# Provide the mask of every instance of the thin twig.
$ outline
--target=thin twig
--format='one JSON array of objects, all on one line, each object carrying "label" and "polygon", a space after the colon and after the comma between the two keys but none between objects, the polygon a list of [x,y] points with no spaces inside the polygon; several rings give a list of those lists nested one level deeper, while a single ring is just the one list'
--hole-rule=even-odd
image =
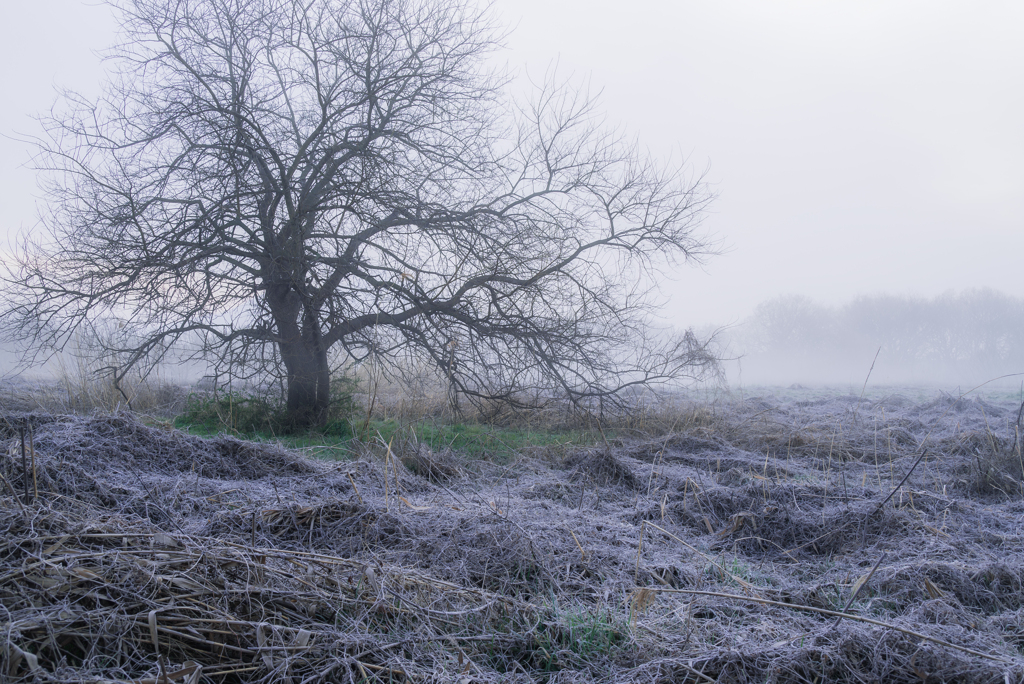
[{"label": "thin twig", "polygon": [[897,486],[892,489],[889,494],[874,510],[868,517],[871,517],[878,513],[883,507],[906,482],[924,457],[928,453],[928,449],[924,449],[915,461],[914,463]]},{"label": "thin twig", "polygon": [[882,347],[880,346],[877,350],[864,382],[861,393],[858,399],[858,402],[854,409],[852,422],[856,425],[857,413],[866,390],[866,386],[869,380]]},{"label": "thin twig", "polygon": [[[843,608],[841,612],[845,614],[853,603],[863,588],[870,580],[877,569],[883,561],[887,554],[884,551],[863,581],[858,581],[856,588]],[[843,616],[838,616],[830,629],[837,628]]]},{"label": "thin twig", "polygon": [[33,501],[37,501],[39,496],[38,491],[38,487],[36,461],[36,455],[34,449],[34,444],[33,429],[30,423],[29,428],[29,448],[31,456],[32,481],[33,483]]},{"label": "thin twig", "polygon": [[29,480],[29,475],[26,454],[25,428],[23,426],[19,428],[20,436],[20,445],[23,473],[24,497],[26,505],[30,499]]},{"label": "thin twig", "polygon": [[14,500],[18,505],[22,513],[26,513],[26,509],[24,505],[21,501],[15,490],[11,484],[1,472],[0,474],[0,478],[4,483],[10,491]]}]

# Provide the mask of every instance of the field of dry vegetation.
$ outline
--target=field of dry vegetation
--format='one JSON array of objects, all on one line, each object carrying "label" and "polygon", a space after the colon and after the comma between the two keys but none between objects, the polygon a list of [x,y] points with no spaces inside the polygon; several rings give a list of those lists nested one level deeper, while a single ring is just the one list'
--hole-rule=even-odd
[{"label": "field of dry vegetation", "polygon": [[549,445],[519,449],[509,463],[425,445],[408,432],[348,443],[349,459],[324,461],[297,450],[225,436],[205,439],[135,415],[63,415],[5,408],[0,426],[0,545],[0,622],[4,636],[0,680],[15,682],[500,682],[1024,682],[1024,467],[1019,400],[932,393],[923,398],[894,393],[862,399],[839,392],[795,391],[676,403],[638,421],[613,423],[592,446]]}]

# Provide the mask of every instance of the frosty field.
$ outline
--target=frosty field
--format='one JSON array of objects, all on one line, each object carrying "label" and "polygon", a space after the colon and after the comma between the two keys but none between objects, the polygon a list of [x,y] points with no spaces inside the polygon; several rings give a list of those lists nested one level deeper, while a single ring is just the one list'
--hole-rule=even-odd
[{"label": "frosty field", "polygon": [[[643,433],[620,430],[594,447],[529,447],[503,465],[406,440],[356,445],[352,460],[324,462],[279,447],[224,437],[206,440],[127,415],[83,417],[8,412],[0,461],[0,606],[4,639],[0,675],[5,681],[298,682],[1020,682],[1024,677],[1024,505],[1020,402],[1012,396],[890,393],[862,399],[845,393],[790,390],[681,406],[672,428]],[[30,426],[32,439],[23,461],[19,429]]]}]

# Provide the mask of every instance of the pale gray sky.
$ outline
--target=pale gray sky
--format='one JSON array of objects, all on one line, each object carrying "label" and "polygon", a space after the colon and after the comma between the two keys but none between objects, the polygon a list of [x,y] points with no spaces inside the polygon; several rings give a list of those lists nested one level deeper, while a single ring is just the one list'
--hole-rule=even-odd
[{"label": "pale gray sky", "polygon": [[[728,251],[701,269],[685,271],[666,290],[673,295],[665,318],[677,324],[736,323],[764,298],[794,292],[832,303],[876,292],[930,296],[952,289],[989,287],[1024,297],[1020,263],[1024,248],[1024,5],[1020,2],[683,0],[617,0],[496,0],[497,11],[515,28],[508,39],[507,63],[540,75],[556,59],[561,72],[589,79],[611,120],[627,127],[656,155],[685,154],[699,171],[710,164],[709,177],[719,195],[705,224],[726,243]],[[0,89],[7,104],[0,112],[0,133],[35,131],[30,115],[50,108],[57,85],[95,93],[103,68],[94,53],[111,43],[113,29],[109,9],[75,0],[40,0],[34,3],[10,3],[0,30]],[[0,138],[0,235],[34,225],[36,188],[25,144]]]}]

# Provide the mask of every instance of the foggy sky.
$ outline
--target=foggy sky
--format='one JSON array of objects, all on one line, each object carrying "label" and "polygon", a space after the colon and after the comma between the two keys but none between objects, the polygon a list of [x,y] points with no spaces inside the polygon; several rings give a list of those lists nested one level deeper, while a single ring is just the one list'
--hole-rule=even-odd
[{"label": "foggy sky", "polygon": [[[748,316],[758,302],[780,294],[803,294],[829,304],[879,292],[930,297],[948,290],[987,287],[1024,297],[1019,255],[1024,254],[1024,28],[1024,2],[810,2],[634,0],[628,10],[620,0],[497,0],[495,9],[512,28],[503,57],[510,67],[540,77],[552,63],[602,94],[603,110],[658,157],[687,156],[696,172],[706,169],[718,196],[704,225],[722,241],[725,252],[700,269],[687,269],[666,285],[666,320],[679,325],[729,324]],[[110,10],[75,0],[44,0],[37,3],[10,3],[0,30],[0,91],[6,104],[0,112],[0,134],[37,132],[30,115],[50,109],[56,85],[95,94],[104,68],[95,54],[114,40]],[[38,193],[32,171],[24,166],[31,148],[7,137],[0,139],[0,238],[34,226]]]}]

